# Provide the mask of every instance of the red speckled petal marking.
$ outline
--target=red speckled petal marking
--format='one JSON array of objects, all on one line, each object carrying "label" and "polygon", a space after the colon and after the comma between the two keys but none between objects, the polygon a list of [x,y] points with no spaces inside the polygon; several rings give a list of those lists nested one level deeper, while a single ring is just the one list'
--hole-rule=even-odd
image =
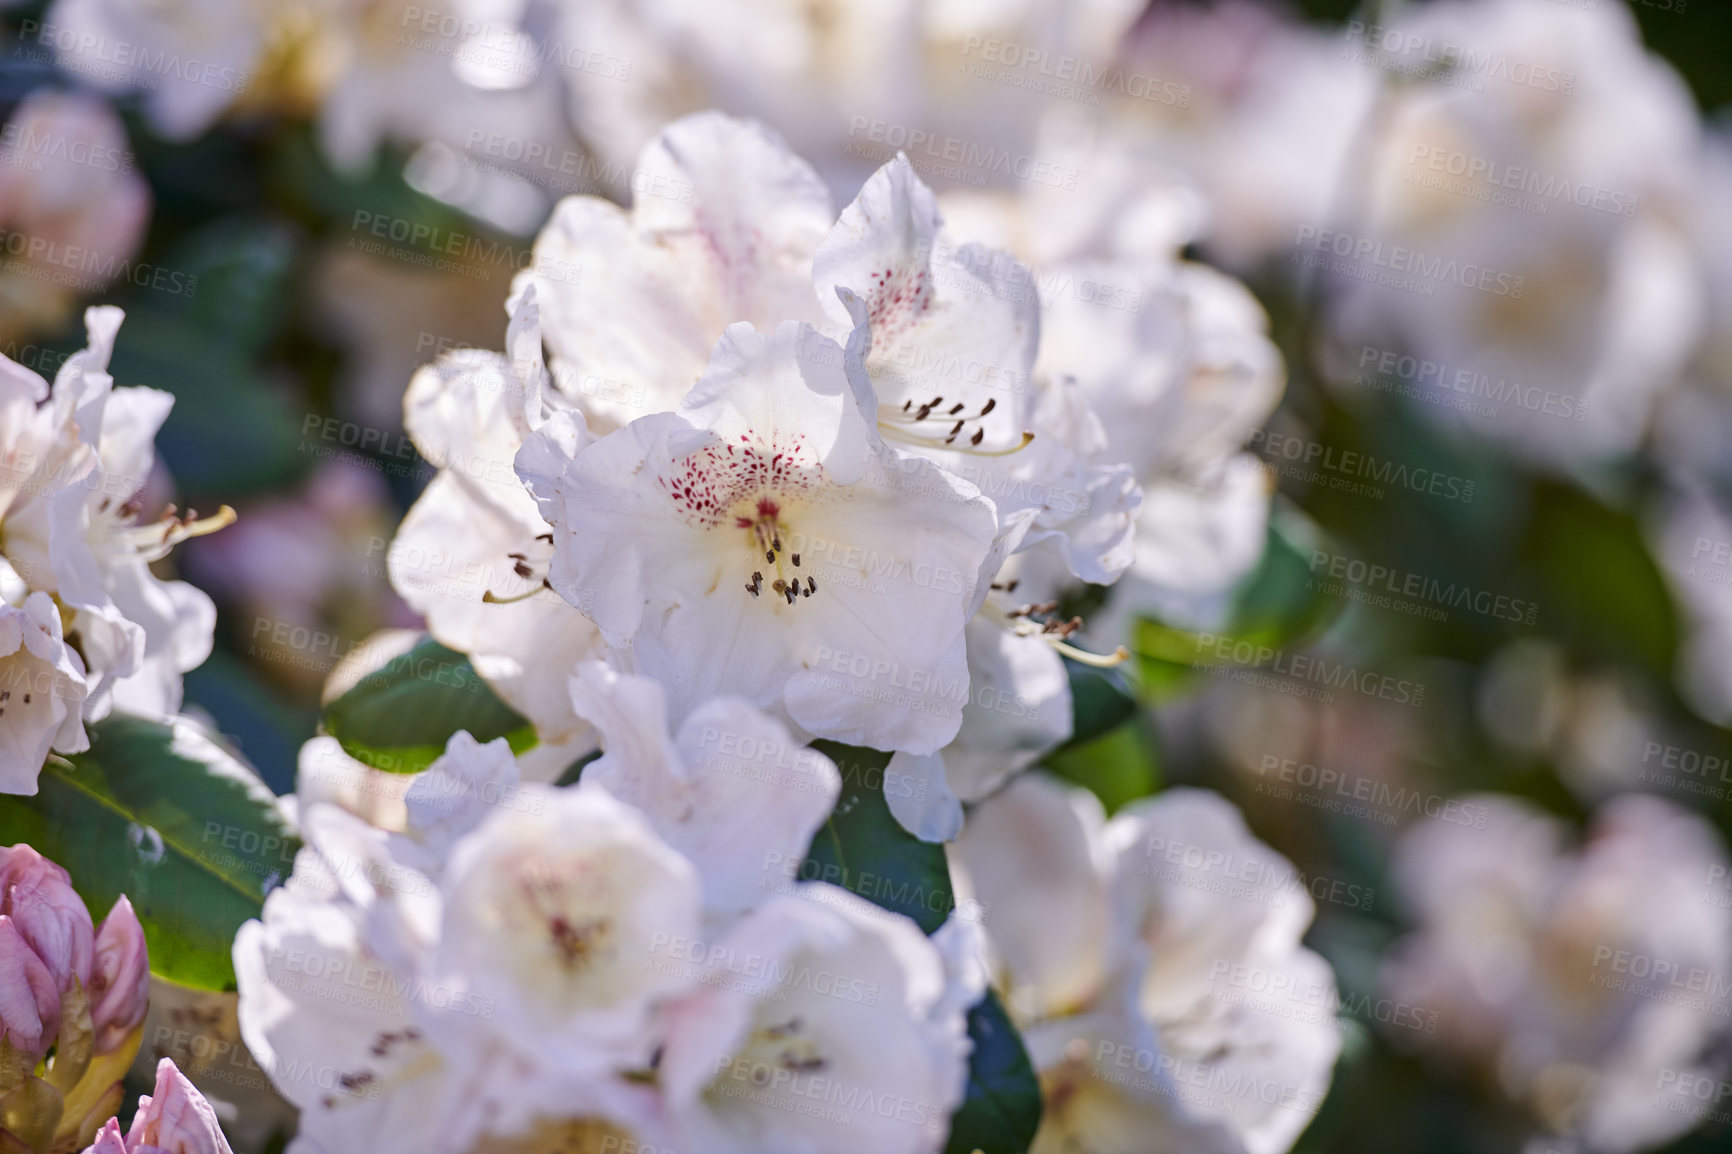
[{"label": "red speckled petal marking", "polygon": [[868,291],[869,318],[875,341],[886,343],[905,334],[931,308],[932,291],[927,269],[922,267],[905,266],[901,268],[887,268],[871,273],[872,286]]},{"label": "red speckled petal marking", "polygon": [[735,508],[745,501],[755,501],[755,518],[774,518],[781,505],[776,499],[811,495],[825,483],[823,465],[803,434],[761,436],[750,430],[735,441],[711,444],[672,463],[668,471],[658,476],[657,482],[689,524],[707,529],[716,527],[737,516]]}]

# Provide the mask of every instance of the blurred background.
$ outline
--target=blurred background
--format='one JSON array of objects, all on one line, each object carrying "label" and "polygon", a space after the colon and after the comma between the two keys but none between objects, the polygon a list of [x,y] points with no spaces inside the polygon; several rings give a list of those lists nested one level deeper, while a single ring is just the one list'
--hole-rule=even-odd
[{"label": "blurred background", "polygon": [[[769,120],[848,199],[911,122],[1014,146],[1084,117],[1106,155],[1136,158],[1129,180],[1189,205],[1182,254],[1242,279],[1265,309],[1288,376],[1281,404],[1248,441],[1274,492],[1262,555],[1209,612],[1150,617],[1135,628],[1139,722],[1054,759],[1053,768],[1117,805],[1175,783],[1208,786],[1238,803],[1256,834],[1293,860],[1319,911],[1308,940],[1337,971],[1346,1045],[1328,1098],[1299,1151],[1716,1150],[1732,1139],[1732,484],[1732,68],[1732,8],[1717,0],[1488,0],[1431,4],[1204,2],[921,4],[930,33],[1001,83],[924,85],[916,107],[894,42],[877,58],[858,4],[518,2],[192,1],[164,10],[117,0],[0,5],[0,353],[48,377],[82,341],[81,306],[110,301],[127,309],[113,375],[174,393],[153,497],[200,509],[233,504],[238,524],[180,548],[172,564],[219,603],[217,651],[186,679],[188,709],[208,715],[280,793],[293,791],[297,749],[313,734],[326,675],[380,629],[418,626],[385,575],[394,527],[433,473],[402,433],[401,395],[414,368],[453,348],[502,346],[506,293],[554,202],[570,194],[629,199],[635,151],[665,119],[708,105]],[[1142,89],[1093,91],[1062,73],[1068,58],[1130,62]],[[931,164],[921,175],[951,192],[987,189],[993,174]],[[831,57],[801,38],[815,27],[855,48]]]}]

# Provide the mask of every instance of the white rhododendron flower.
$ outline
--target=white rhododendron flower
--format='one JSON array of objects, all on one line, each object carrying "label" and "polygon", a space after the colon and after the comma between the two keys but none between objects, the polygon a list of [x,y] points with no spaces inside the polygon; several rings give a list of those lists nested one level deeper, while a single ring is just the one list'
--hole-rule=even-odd
[{"label": "white rhododendron flower", "polygon": [[[951,854],[962,888],[993,912],[988,934],[994,981],[1021,1027],[1041,1077],[1047,1108],[1033,1150],[1047,1154],[1078,1148],[1120,1154],[1149,1148],[1151,1134],[1188,1148],[1277,1154],[1290,1148],[1322,1102],[1341,1042],[1331,1014],[1338,998],[1328,964],[1298,943],[1314,909],[1292,866],[1251,836],[1232,804],[1206,791],[1175,789],[1132,805],[1108,823],[1093,795],[1033,773],[1019,778],[975,810]],[[1284,991],[1262,999],[1249,991]]]},{"label": "white rhododendron flower", "polygon": [[865,364],[879,398],[886,429],[900,442],[933,452],[952,446],[975,446],[991,451],[1013,449],[1023,444],[1030,414],[1027,383],[1039,337],[1036,301],[1026,293],[1005,291],[1016,283],[981,245],[941,250],[941,222],[935,197],[901,154],[870,177],[813,256],[813,280],[832,325],[843,332],[855,323],[853,311],[837,290],[848,290],[864,309],[873,340]]},{"label": "white rhododendron flower", "polygon": [[683,1123],[690,1148],[724,1154],[777,1150],[867,1150],[898,1154],[934,1154],[944,1148],[951,1114],[963,1099],[969,1048],[962,1011],[982,993],[965,976],[947,972],[945,955],[910,922],[823,883],[810,883],[765,905],[744,919],[719,943],[716,979],[669,1010],[661,1073],[670,1106]]},{"label": "white rhododendron flower", "polygon": [[1673,1107],[1669,1100],[1697,1084],[1712,1085],[1728,1077],[1722,1003],[1711,991],[1732,973],[1732,912],[1710,890],[1729,870],[1725,846],[1705,820],[1659,798],[1630,794],[1604,804],[1580,847],[1570,847],[1563,823],[1514,798],[1483,794],[1473,799],[1487,814],[1482,828],[1434,817],[1413,828],[1397,847],[1391,872],[1418,925],[1386,960],[1385,984],[1392,997],[1439,1010],[1438,1046],[1447,1054],[1492,1071],[1503,1092],[1528,1107],[1544,1127],[1589,1149],[1626,1152],[1662,1146],[1700,1121],[1692,1099]]},{"label": "white rhododendron flower", "polygon": [[709,368],[676,411],[642,418],[573,455],[545,429],[527,441],[518,466],[556,535],[549,583],[571,603],[584,609],[613,648],[629,655],[633,671],[663,682],[673,717],[683,719],[705,698],[733,689],[816,737],[929,754],[955,736],[968,690],[963,633],[975,585],[995,532],[994,507],[968,482],[886,444],[877,431],[876,405],[853,342],[847,350],[803,324],[788,322],[768,334],[735,324],[718,341]]},{"label": "white rhododendron flower", "polygon": [[[513,471],[518,452],[544,417],[544,404],[558,398],[547,385],[533,288],[516,307],[507,336],[510,357],[479,350],[453,350],[416,374],[404,399],[405,424],[421,455],[440,470],[404,519],[387,557],[393,586],[410,606],[424,615],[433,638],[469,656],[476,670],[505,701],[535,724],[550,774],[556,774],[591,745],[592,734],[573,710],[564,682],[578,662],[597,654],[602,640],[590,620],[543,585],[551,555],[551,529]],[[561,452],[572,451],[591,440],[580,417],[572,415],[560,424]]]},{"label": "white rhododendron flower", "polygon": [[[1465,53],[1439,80],[1399,87],[1368,171],[1350,177],[1369,184],[1369,206],[1362,223],[1313,220],[1294,237],[1296,258],[1312,264],[1334,260],[1347,275],[1318,267],[1318,288],[1331,296],[1341,376],[1384,375],[1441,398],[1472,403],[1423,405],[1557,468],[1584,468],[1594,459],[1625,455],[1640,445],[1657,395],[1682,372],[1702,330],[1705,300],[1685,221],[1700,143],[1698,115],[1682,79],[1643,46],[1633,17],[1624,5],[1568,6],[1541,0],[1454,0],[1401,13],[1380,51],[1393,71],[1424,71],[1416,50],[1388,46],[1457,43]],[[1395,285],[1375,284],[1357,274],[1378,259],[1402,276]],[[1411,354],[1429,366],[1423,376],[1402,367],[1401,354]],[[1521,61],[1522,69],[1498,69],[1497,61]]]},{"label": "white rhododendron flower", "polygon": [[536,243],[540,269],[607,267],[606,277],[562,277],[534,269],[519,275],[518,292],[533,284],[543,305],[554,379],[598,431],[677,405],[728,323],[744,321],[766,330],[788,320],[822,324],[841,343],[863,318],[872,336],[865,367],[879,399],[878,423],[886,439],[938,461],[991,496],[1014,549],[1051,541],[1083,579],[1109,583],[1130,562],[1129,533],[1137,503],[1135,480],[1109,453],[1081,398],[1058,388],[1038,389],[1030,382],[1041,328],[1027,270],[1007,254],[945,238],[934,197],[902,156],[876,172],[837,220],[818,175],[769,129],[706,112],[670,125],[642,152],[631,213],[596,197],[565,200]]},{"label": "white rhododendron flower", "polygon": [[[655,684],[589,664],[573,680],[573,696],[595,720],[607,749],[574,788],[524,784],[503,738],[483,745],[460,731],[406,795],[407,831],[387,834],[330,805],[308,807],[293,877],[267,898],[263,920],[245,925],[235,941],[242,1035],[281,1092],[302,1109],[297,1149],[467,1152],[609,1137],[677,1149],[803,1149],[870,1132],[875,1150],[939,1151],[963,1089],[969,1054],[963,1013],[982,993],[961,922],[929,941],[912,922],[823,883],[774,892],[747,884],[772,844],[802,852],[838,786],[830,762],[791,745],[785,730],[734,699],[698,710],[693,727],[669,734]],[[775,1109],[761,1091],[771,1070],[818,1087],[835,1109],[810,1115]],[[771,746],[778,765],[791,758],[830,790],[813,801],[773,796],[787,783],[754,775]]]},{"label": "white rhododendron flower", "polygon": [[[597,431],[676,405],[731,317],[768,329],[781,322],[814,321],[844,346],[863,336],[877,434],[892,447],[927,459],[980,490],[997,515],[996,537],[968,601],[968,612],[1011,637],[976,628],[971,670],[981,678],[967,708],[977,719],[955,746],[955,781],[944,756],[896,737],[855,738],[897,747],[892,772],[912,785],[889,796],[898,820],[926,840],[947,840],[961,825],[960,798],[974,799],[1069,735],[1068,688],[1057,654],[1013,643],[1037,636],[1080,659],[1090,656],[1062,644],[1077,627],[1032,611],[1040,600],[990,594],[987,588],[1012,554],[1038,554],[1066,581],[1112,584],[1131,563],[1141,491],[1079,385],[1060,373],[1036,374],[1042,324],[1031,272],[1008,253],[946,236],[934,196],[905,156],[884,164],[833,223],[829,195],[814,171],[766,128],[714,112],[677,120],[645,148],[638,165],[631,213],[596,198],[568,198],[536,243],[536,264],[515,282],[519,301],[532,286],[545,307],[554,381]],[[837,571],[846,583],[872,585],[888,563],[868,549],[847,547],[867,571]],[[1253,550],[1260,550],[1265,507],[1260,490],[1251,501]],[[564,278],[546,270],[601,265],[611,270],[606,278]],[[872,680],[904,680],[880,655],[866,668]],[[1007,701],[1019,720],[1011,729],[992,725]],[[824,737],[840,731],[816,729],[796,713],[791,719]],[[638,671],[660,676],[655,657]],[[834,552],[826,536],[821,564]],[[635,640],[633,662],[647,660]]]},{"label": "white rhododendron flower", "polygon": [[[812,287],[812,256],[836,220],[828,193],[813,171],[770,130],[712,112],[671,123],[638,157],[631,211],[598,197],[565,198],[536,240],[534,267],[518,275],[515,296],[533,283],[542,307],[552,375],[559,388],[586,414],[597,433],[608,432],[640,416],[674,409],[708,364],[714,345],[729,324],[744,322],[768,331],[786,320],[821,324],[824,316]],[[559,269],[606,270],[596,275],[552,276]]]},{"label": "white rhododendron flower", "polygon": [[[1128,642],[1132,617],[1152,614],[1188,624],[1213,624],[1231,587],[1255,566],[1264,549],[1271,486],[1259,463],[1241,447],[1279,403],[1286,377],[1262,308],[1243,285],[1205,266],[1177,258],[1176,244],[1163,250],[1157,238],[1181,242],[1189,233],[1187,200],[1173,193],[1148,204],[1141,221],[1148,240],[1128,247],[1083,235],[1060,247],[1051,241],[1066,205],[1047,205],[1031,194],[986,196],[965,193],[944,197],[941,203],[964,236],[1011,245],[1020,255],[1047,258],[1033,270],[1040,301],[1040,345],[1031,380],[1047,399],[1039,426],[1082,462],[1113,462],[1140,485],[1140,502],[1122,506],[1132,522],[1113,537],[1115,565],[1090,571],[1068,557],[1020,574],[1037,601],[1077,577],[1100,584],[1117,582],[1105,613],[1090,623],[1089,636],[1109,643]],[[1098,513],[1114,504],[1100,489],[1101,468],[1080,475],[1057,463],[1035,476],[1074,505]],[[1096,533],[1114,523],[1093,517]]]},{"label": "white rhododendron flower", "polygon": [[[647,1058],[650,1000],[672,982],[646,965],[655,932],[697,937],[698,893],[693,867],[656,839],[642,819],[601,792],[514,786],[503,741],[480,747],[460,732],[434,770],[445,780],[423,778],[412,792],[408,835],[384,835],[335,807],[314,806],[303,817],[305,844],[289,882],[268,897],[263,920],[243,926],[235,945],[242,1035],[285,1095],[301,1109],[300,1140],[316,1150],[340,1151],[364,1142],[384,1150],[468,1152],[487,1130],[521,1130],[540,1115],[547,1094],[569,1108],[596,1099],[598,1071],[615,1057],[629,1065]],[[464,834],[447,840],[455,815],[487,815]]]},{"label": "white rhododendron flower", "polygon": [[654,1003],[677,988],[678,981],[648,965],[658,935],[696,938],[700,927],[699,879],[694,865],[658,838],[646,818],[601,790],[524,793],[526,802],[545,798],[545,806],[502,807],[454,845],[442,880],[443,916],[429,962],[433,978],[497,1008],[493,1019],[483,1025],[449,1022],[452,1033],[466,1025],[483,1034],[498,1029],[550,1068],[581,1077],[611,1066],[641,1068],[652,1056],[647,1026]]},{"label": "white rhododendron flower", "polygon": [[14,680],[0,687],[0,731],[5,731],[7,792],[34,793],[36,774],[49,748],[72,753],[88,747],[81,721],[98,720],[115,707],[161,717],[179,710],[182,674],[209,656],[216,613],[208,597],[185,582],[163,582],[148,568],[182,539],[226,525],[233,515],[227,508],[205,521],[168,515],[160,522],[140,525],[134,495],[143,488],[154,466],[153,439],[173,400],[155,389],[116,388],[106,368],[123,315],[117,308],[99,307],[86,312],[89,346],[65,360],[52,386],[35,373],[0,356],[5,455],[0,470],[0,594],[9,622],[0,636]]},{"label": "white rhododendron flower", "polygon": [[1007,254],[973,243],[957,245],[942,234],[937,201],[903,155],[873,174],[814,257],[814,281],[837,330],[863,311],[872,341],[865,365],[879,399],[880,425],[888,439],[927,455],[978,485],[997,507],[1001,530],[1015,550],[1047,543],[1079,578],[1102,584],[1113,582],[1130,561],[1130,534],[1140,495],[1130,469],[1103,461],[1105,438],[1083,399],[1060,384],[1037,390],[1032,378],[1041,334],[1038,299],[1028,288],[1029,272]]}]

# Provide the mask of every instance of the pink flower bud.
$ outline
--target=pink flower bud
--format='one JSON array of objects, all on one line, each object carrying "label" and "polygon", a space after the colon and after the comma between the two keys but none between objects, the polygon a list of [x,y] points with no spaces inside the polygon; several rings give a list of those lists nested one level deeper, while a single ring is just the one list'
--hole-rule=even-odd
[{"label": "pink flower bud", "polygon": [[58,993],[70,989],[74,977],[88,988],[94,951],[94,933],[89,912],[73,889],[65,869],[41,856],[31,846],[21,844],[0,849],[0,915],[10,916],[19,932],[52,974]]},{"label": "pink flower bud", "polygon": [[140,1097],[138,1112],[127,1136],[125,1148],[128,1154],[232,1154],[214,1110],[205,1098],[167,1057],[159,1062],[153,1095]]},{"label": "pink flower bud", "polygon": [[144,1018],[148,1007],[149,983],[148,953],[144,933],[128,898],[122,894],[99,928],[95,940],[95,956],[89,987],[96,1053],[106,1053],[118,1046]]},{"label": "pink flower bud", "polygon": [[83,1154],[128,1154],[127,1148],[116,1118],[110,1118],[98,1133],[92,1145]]},{"label": "pink flower bud", "polygon": [[10,916],[0,915],[0,1035],[16,1050],[41,1058],[51,1046],[59,1030],[61,1008],[60,995],[53,976],[37,953],[25,939]]}]

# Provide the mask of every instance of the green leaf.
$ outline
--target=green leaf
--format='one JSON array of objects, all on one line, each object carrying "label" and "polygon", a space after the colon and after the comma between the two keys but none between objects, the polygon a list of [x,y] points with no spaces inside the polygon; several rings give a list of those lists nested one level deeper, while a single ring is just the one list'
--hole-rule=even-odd
[{"label": "green leaf", "polygon": [[[830,882],[913,920],[929,935],[941,927],[956,903],[943,846],[921,841],[898,825],[884,797],[884,772],[891,754],[821,741],[813,746],[836,762],[844,785],[830,819],[816,835],[798,874],[799,880]],[[1032,1140],[1040,1115],[1040,1088],[1020,1037],[995,996],[990,993],[968,1013],[968,1029],[974,1045],[967,1096],[953,1119],[949,1152],[967,1154],[979,1148],[987,1154],[1022,1154]]]},{"label": "green leaf", "polygon": [[953,1118],[946,1154],[1024,1154],[1032,1143],[1041,1119],[1042,1107],[1040,1083],[1020,1037],[994,992],[990,991],[967,1015],[968,1032],[973,1045],[966,1096]]},{"label": "green leaf", "polygon": [[234,988],[231,948],[238,927],[260,914],[265,894],[290,873],[298,843],[269,789],[246,766],[193,723],[181,717],[168,723],[117,714],[90,726],[91,749],[68,760],[52,757],[41,773],[35,797],[0,796],[0,843],[27,843],[64,867],[95,918],[103,917],[121,893],[129,897],[145,930],[153,973],[207,991]]},{"label": "green leaf", "polygon": [[326,707],[323,729],[338,740],[349,755],[375,769],[408,774],[423,770],[442,754],[449,737],[463,729],[482,743],[504,736],[515,753],[535,746],[537,738],[530,723],[496,696],[463,655],[428,638],[366,677]]},{"label": "green leaf", "polygon": [[1091,667],[1065,658],[1065,664],[1071,688],[1073,715],[1073,735],[1061,748],[1071,748],[1089,743],[1115,729],[1136,715],[1138,703],[1124,677],[1117,670]]},{"label": "green leaf", "polygon": [[1160,785],[1160,756],[1144,726],[1127,724],[1083,745],[1069,745],[1048,755],[1043,763],[1059,776],[1096,794],[1109,813],[1115,812],[1127,803],[1153,794]]},{"label": "green leaf", "polygon": [[[941,926],[956,903],[943,846],[922,841],[901,827],[890,811],[884,795],[884,771],[891,757],[889,753],[819,741],[813,746],[834,761],[842,774],[842,789],[832,815],[816,835],[798,874],[798,880],[830,882],[884,907],[912,918],[928,935]],[[901,781],[896,788],[913,788],[913,782]]]},{"label": "green leaf", "polygon": [[1673,597],[1643,537],[1640,521],[1634,514],[1607,505],[1563,483],[1537,486],[1533,522],[1523,546],[1525,568],[1543,581],[1537,617],[1574,648],[1601,661],[1639,661],[1661,679],[1671,675],[1680,631]]}]

